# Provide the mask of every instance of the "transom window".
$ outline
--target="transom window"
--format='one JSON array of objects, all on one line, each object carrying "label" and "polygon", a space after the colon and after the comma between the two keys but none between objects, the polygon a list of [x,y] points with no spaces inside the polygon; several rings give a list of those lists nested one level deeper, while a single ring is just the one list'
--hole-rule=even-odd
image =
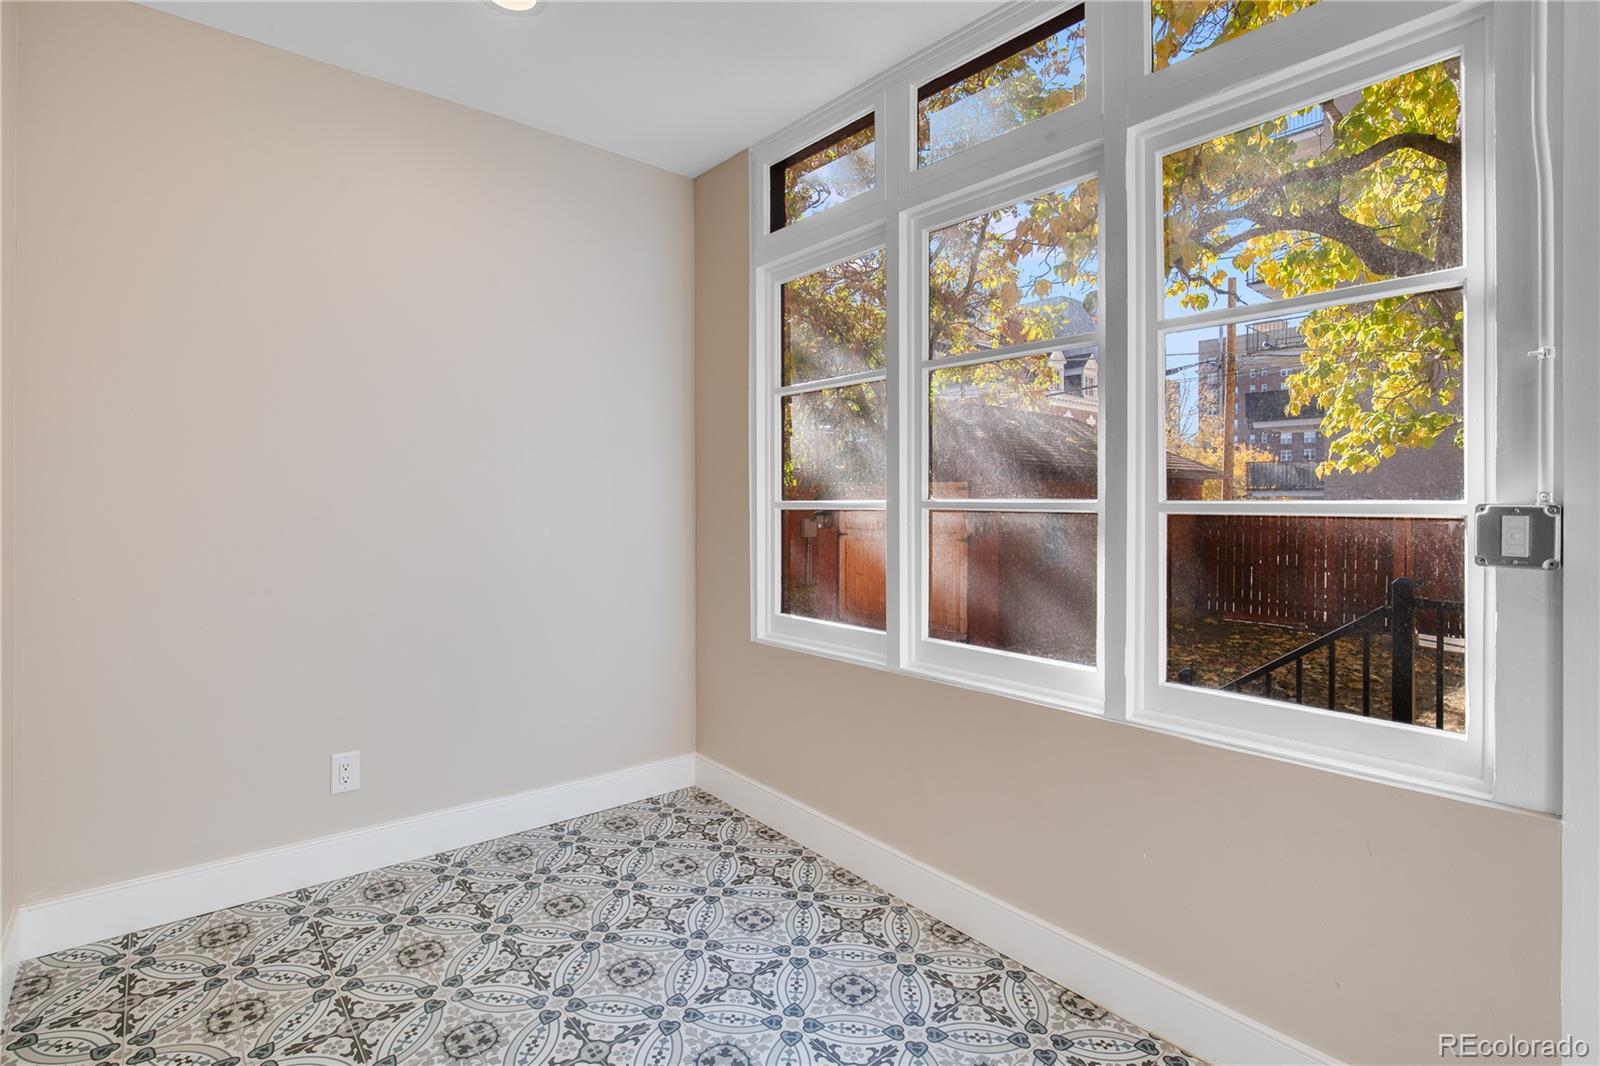
[{"label": "transom window", "polygon": [[1085,90],[1085,40],[1084,7],[1080,4],[925,84],[917,92],[918,167],[924,167],[1081,101]]},{"label": "transom window", "polygon": [[1318,0],[1154,0],[1150,10],[1151,30],[1150,43],[1152,69],[1157,71],[1281,19],[1313,4]]},{"label": "transom window", "polygon": [[[1325,0],[1168,2],[1003,10],[754,151],[753,624],[755,639],[1419,787],[1547,810],[1554,803],[1549,716],[1499,692],[1551,684],[1545,664],[1500,655],[1496,634],[1513,618],[1521,639],[1557,640],[1542,595],[1470,564],[1468,514],[1478,501],[1530,491],[1537,464],[1529,405],[1493,397],[1532,394],[1497,350],[1523,351],[1535,308],[1536,224],[1523,199],[1491,201],[1492,183],[1524,181],[1528,160],[1490,132],[1527,123],[1526,13],[1511,4],[1461,9],[1453,18],[1409,23],[1409,8]],[[1249,64],[1185,60],[1211,49],[1241,49]],[[1271,23],[1271,49],[1235,42]]]},{"label": "transom window", "polygon": [[801,149],[771,168],[771,229],[775,231],[848,200],[874,187],[876,181],[875,116],[870,113]]}]

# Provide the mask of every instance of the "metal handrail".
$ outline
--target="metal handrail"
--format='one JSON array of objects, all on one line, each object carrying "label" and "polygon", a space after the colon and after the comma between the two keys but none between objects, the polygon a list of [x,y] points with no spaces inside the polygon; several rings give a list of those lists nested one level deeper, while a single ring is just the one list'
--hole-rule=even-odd
[{"label": "metal handrail", "polygon": [[[1362,643],[1362,715],[1371,714],[1371,646],[1373,633],[1388,629],[1391,634],[1391,720],[1415,723],[1413,657],[1416,634],[1415,612],[1434,611],[1434,728],[1444,729],[1444,691],[1445,613],[1464,613],[1465,603],[1416,597],[1412,580],[1399,577],[1390,582],[1388,602],[1293,649],[1221,686],[1224,691],[1243,692],[1246,685],[1261,680],[1261,695],[1272,698],[1274,671],[1294,666],[1294,702],[1304,704],[1304,659],[1313,652],[1327,648],[1327,708],[1337,709],[1337,640],[1359,635]],[[1193,668],[1179,671],[1179,681],[1192,684]]]}]

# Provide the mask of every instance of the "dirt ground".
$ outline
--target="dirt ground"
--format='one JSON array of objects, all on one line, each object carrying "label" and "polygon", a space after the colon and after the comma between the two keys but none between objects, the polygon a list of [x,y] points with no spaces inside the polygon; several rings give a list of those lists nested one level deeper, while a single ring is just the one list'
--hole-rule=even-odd
[{"label": "dirt ground", "polygon": [[[1307,629],[1229,620],[1203,619],[1193,625],[1171,625],[1168,645],[1169,681],[1178,681],[1178,671],[1187,665],[1195,670],[1193,684],[1216,688],[1319,635]],[[1361,639],[1356,637],[1336,641],[1335,709],[1362,714]],[[1432,635],[1420,635],[1414,655],[1414,722],[1432,728],[1435,720],[1435,650]],[[1464,659],[1459,642],[1447,643],[1444,658],[1444,729],[1459,733],[1465,732]],[[1391,654],[1388,635],[1374,635],[1371,650],[1370,712],[1373,717],[1390,718]],[[1327,651],[1321,648],[1304,659],[1302,688],[1305,706],[1328,707]],[[1274,672],[1272,696],[1294,703],[1294,670],[1291,665]],[[1249,692],[1261,694],[1260,681],[1250,683]]]}]

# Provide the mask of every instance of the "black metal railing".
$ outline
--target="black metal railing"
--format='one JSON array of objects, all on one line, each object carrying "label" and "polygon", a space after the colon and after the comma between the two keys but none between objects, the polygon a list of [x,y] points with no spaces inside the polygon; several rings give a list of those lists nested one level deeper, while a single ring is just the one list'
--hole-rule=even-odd
[{"label": "black metal railing", "polygon": [[1418,597],[1411,579],[1399,578],[1390,582],[1388,602],[1222,685],[1222,690],[1242,692],[1259,681],[1261,695],[1274,698],[1274,673],[1284,669],[1293,668],[1293,701],[1305,703],[1305,659],[1315,653],[1325,650],[1327,659],[1327,707],[1337,710],[1338,641],[1360,637],[1361,645],[1361,714],[1370,716],[1372,703],[1372,643],[1374,634],[1390,633],[1391,641],[1390,712],[1392,720],[1417,724],[1414,701],[1414,653],[1417,640],[1417,616],[1420,612],[1433,614],[1434,688],[1433,727],[1444,729],[1445,689],[1444,669],[1446,628],[1460,629],[1460,625],[1448,626],[1446,616],[1464,614],[1464,603]]},{"label": "black metal railing", "polygon": [[1316,473],[1318,462],[1314,460],[1290,460],[1286,461],[1257,461],[1247,463],[1247,486],[1251,492],[1321,491],[1322,484]]},{"label": "black metal railing", "polygon": [[1281,320],[1273,322],[1259,323],[1251,327],[1243,334],[1244,350],[1247,355],[1265,352],[1297,350],[1304,347],[1298,321]]}]

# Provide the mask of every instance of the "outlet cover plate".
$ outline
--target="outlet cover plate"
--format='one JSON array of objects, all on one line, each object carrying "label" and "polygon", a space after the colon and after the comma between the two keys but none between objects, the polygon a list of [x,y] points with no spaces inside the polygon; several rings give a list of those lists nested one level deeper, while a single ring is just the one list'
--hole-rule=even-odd
[{"label": "outlet cover plate", "polygon": [[353,751],[331,755],[331,792],[335,794],[360,789],[360,751]]},{"label": "outlet cover plate", "polygon": [[1481,504],[1475,508],[1473,559],[1478,566],[1538,569],[1552,571],[1561,567],[1562,529],[1562,508],[1553,504],[1499,505]]}]

